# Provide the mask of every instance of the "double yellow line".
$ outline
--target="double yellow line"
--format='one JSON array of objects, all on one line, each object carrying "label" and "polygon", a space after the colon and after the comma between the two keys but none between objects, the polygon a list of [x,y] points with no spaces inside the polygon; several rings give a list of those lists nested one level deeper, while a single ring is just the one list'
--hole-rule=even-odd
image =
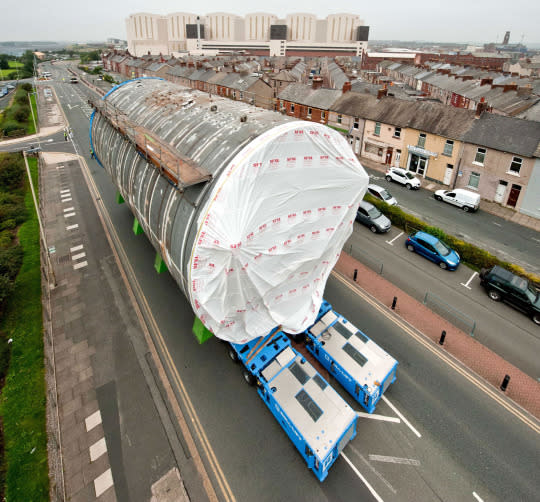
[{"label": "double yellow line", "polygon": [[540,433],[540,426],[537,420],[533,417],[522,411],[513,403],[499,395],[489,384],[466,368],[459,363],[449,355],[434,345],[432,341],[416,330],[396,315],[390,313],[387,307],[380,303],[362,289],[352,283],[339,273],[333,271],[332,275],[344,285],[395,324],[434,355],[447,364],[471,383],[487,395],[537,433]]}]

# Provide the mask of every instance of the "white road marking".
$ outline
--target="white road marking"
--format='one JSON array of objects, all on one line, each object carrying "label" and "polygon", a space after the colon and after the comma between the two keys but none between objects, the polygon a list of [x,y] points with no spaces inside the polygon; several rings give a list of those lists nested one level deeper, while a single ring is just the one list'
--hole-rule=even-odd
[{"label": "white road marking", "polygon": [[72,256],[72,260],[75,261],[85,257],[86,256],[85,252],[83,252],[76,255]]},{"label": "white road marking", "polygon": [[71,207],[67,208],[63,209],[63,210],[66,214],[66,212],[74,211],[74,207]]},{"label": "white road marking", "polygon": [[86,267],[88,265],[87,261],[82,262],[78,263],[73,266],[74,270],[75,270]]},{"label": "white road marking", "polygon": [[469,286],[469,285],[475,276],[479,274],[476,272],[474,272],[467,282],[466,284],[460,283],[460,285],[461,285],[468,289],[472,289]]},{"label": "white road marking", "polygon": [[418,438],[421,438],[421,435],[410,423],[397,409],[388,399],[387,397],[383,395],[382,398],[390,407],[401,419],[413,432]]},{"label": "white road marking", "polygon": [[395,237],[390,241],[386,241],[389,245],[393,245],[393,242],[404,234],[404,232],[401,232],[400,234]]},{"label": "white road marking", "polygon": [[65,213],[64,216],[66,218],[75,216],[76,213],[74,212],[70,212],[72,213]]},{"label": "white road marking", "polygon": [[474,492],[472,493],[475,499],[479,502],[483,502],[483,499],[477,494],[475,493],[477,492]]},{"label": "white road marking", "polygon": [[374,489],[364,477],[358,470],[345,454],[344,455],[343,451],[341,455],[344,459],[349,465],[353,471],[362,481],[378,502],[383,502],[383,499],[376,493]]},{"label": "white road marking", "polygon": [[405,458],[394,457],[390,456],[374,455],[370,454],[369,457],[370,461],[388,462],[389,463],[403,464],[416,466],[420,466],[420,462],[418,460]]},{"label": "white road marking", "polygon": [[79,226],[78,224],[74,224],[74,225],[67,226],[66,229],[66,230],[70,230],[78,228]]},{"label": "white road marking", "polygon": [[48,142],[49,143],[50,143],[54,141],[52,138],[46,141]]},{"label": "white road marking", "polygon": [[66,197],[68,198],[63,198],[60,200],[64,203],[73,201],[72,200],[72,198],[70,197]]},{"label": "white road marking", "polygon": [[96,497],[98,497],[113,485],[112,472],[110,468],[94,480],[94,482]]},{"label": "white road marking", "polygon": [[499,227],[502,227],[502,225],[496,222],[492,222],[493,224]]},{"label": "white road marking", "polygon": [[70,252],[73,252],[83,249],[83,245],[82,244],[80,245],[75,246],[71,248],[70,247]]},{"label": "white road marking", "polygon": [[399,418],[395,417],[391,417],[375,414],[371,414],[364,412],[356,412],[357,416],[359,417],[373,419],[383,421],[398,423],[402,422]]},{"label": "white road marking", "polygon": [[65,190],[61,190],[60,193],[63,194],[70,193],[70,189],[63,189]]},{"label": "white road marking", "polygon": [[89,447],[90,456],[91,462],[95,461],[97,459],[107,452],[107,448],[105,440],[105,438],[102,438]]},{"label": "white road marking", "polygon": [[98,410],[92,414],[85,419],[85,423],[87,432],[88,432],[98,425],[102,423],[102,419],[101,417],[100,410]]},{"label": "white road marking", "polygon": [[381,481],[393,494],[397,494],[397,491],[395,489],[388,481],[363,455],[350,443],[347,446],[351,449],[356,456],[364,463],[366,467],[378,477]]},{"label": "white road marking", "polygon": [[540,239],[534,238],[535,237],[531,238],[533,240],[540,243]]}]

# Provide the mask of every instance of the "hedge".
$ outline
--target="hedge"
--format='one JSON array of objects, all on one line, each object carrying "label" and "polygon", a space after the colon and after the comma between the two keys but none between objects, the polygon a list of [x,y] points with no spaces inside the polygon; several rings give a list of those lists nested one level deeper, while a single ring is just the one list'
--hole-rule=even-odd
[{"label": "hedge", "polygon": [[526,278],[537,286],[540,286],[540,276],[527,272],[520,266],[507,262],[501,260],[487,251],[445,232],[440,228],[431,226],[418,218],[405,212],[397,206],[391,206],[367,193],[364,199],[373,204],[384,214],[391,220],[392,224],[410,233],[421,230],[438,237],[459,253],[461,260],[475,270],[479,270],[483,268],[490,268],[495,265],[499,265],[515,274]]}]

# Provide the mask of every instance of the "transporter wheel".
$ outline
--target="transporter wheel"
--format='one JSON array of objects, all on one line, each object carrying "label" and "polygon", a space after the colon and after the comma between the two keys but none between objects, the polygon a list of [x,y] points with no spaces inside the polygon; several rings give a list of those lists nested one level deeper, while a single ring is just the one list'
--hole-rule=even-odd
[{"label": "transporter wheel", "polygon": [[254,386],[256,382],[256,378],[248,371],[247,370],[243,370],[243,377],[246,383],[251,386]]},{"label": "transporter wheel", "polygon": [[228,349],[228,353],[229,357],[234,363],[238,363],[239,361],[238,355],[234,349],[229,345]]}]

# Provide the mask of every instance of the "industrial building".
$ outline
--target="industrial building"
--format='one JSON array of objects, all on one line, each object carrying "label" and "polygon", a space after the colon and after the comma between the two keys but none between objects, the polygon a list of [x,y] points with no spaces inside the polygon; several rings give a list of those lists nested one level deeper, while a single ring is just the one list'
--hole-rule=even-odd
[{"label": "industrial building", "polygon": [[148,54],[175,54],[183,53],[212,55],[242,52],[263,56],[333,56],[342,55],[359,56],[367,49],[369,29],[356,14],[332,14],[321,20],[312,14],[304,13],[288,14],[283,20],[271,13],[252,13],[242,17],[227,13],[212,13],[202,16],[196,14],[175,12],[164,16],[148,13],[131,14],[126,20],[128,47],[130,54],[137,56]]}]

